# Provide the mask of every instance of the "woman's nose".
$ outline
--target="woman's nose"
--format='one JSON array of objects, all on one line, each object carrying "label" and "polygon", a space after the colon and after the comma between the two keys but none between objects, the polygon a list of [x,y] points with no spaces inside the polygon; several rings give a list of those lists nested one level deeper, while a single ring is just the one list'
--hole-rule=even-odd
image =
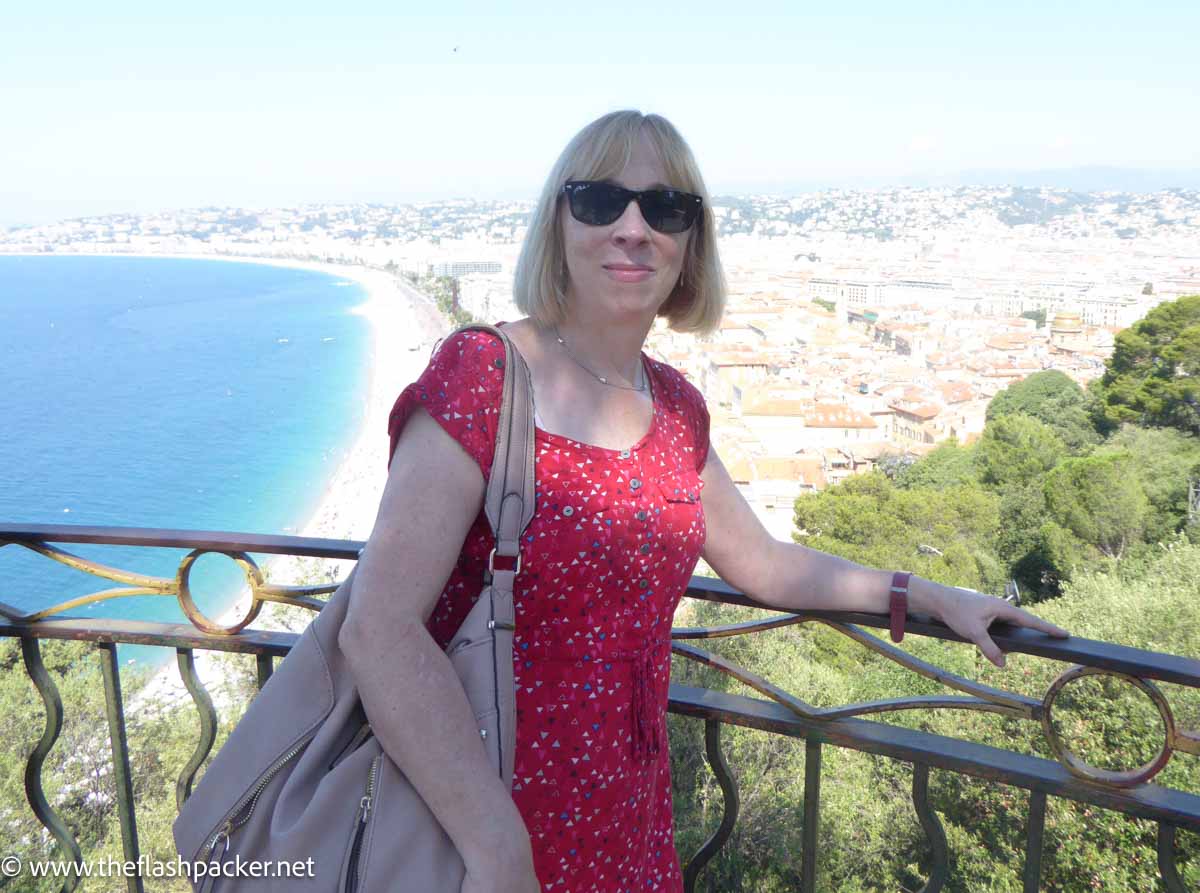
[{"label": "woman's nose", "polygon": [[649,239],[649,228],[642,215],[636,199],[631,199],[622,215],[615,223],[613,236],[620,244],[645,242]]}]

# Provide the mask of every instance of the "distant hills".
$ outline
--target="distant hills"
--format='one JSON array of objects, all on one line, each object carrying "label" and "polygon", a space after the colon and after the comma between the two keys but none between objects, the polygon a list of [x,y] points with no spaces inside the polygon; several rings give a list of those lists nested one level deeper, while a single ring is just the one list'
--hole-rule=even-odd
[{"label": "distant hills", "polygon": [[1087,167],[1026,171],[1006,170],[979,170],[962,172],[954,177],[955,182],[946,184],[930,183],[924,185],[966,185],[1039,187],[1048,186],[1082,192],[1124,192],[1137,193],[1156,192],[1171,189],[1200,189],[1200,169],[1186,170],[1156,170],[1095,166]]},{"label": "distant hills", "polygon": [[1200,190],[1200,168],[1163,170],[1101,166],[1084,166],[1071,168],[1028,170],[1006,169],[972,169],[949,173],[933,173],[920,175],[843,177],[770,185],[762,184],[750,189],[724,189],[720,191],[772,193],[784,195],[799,192],[816,192],[834,189],[883,189],[891,187],[929,188],[982,186],[986,187],[1011,186],[1030,188],[1048,187],[1079,192],[1105,192],[1150,193],[1173,189]]}]

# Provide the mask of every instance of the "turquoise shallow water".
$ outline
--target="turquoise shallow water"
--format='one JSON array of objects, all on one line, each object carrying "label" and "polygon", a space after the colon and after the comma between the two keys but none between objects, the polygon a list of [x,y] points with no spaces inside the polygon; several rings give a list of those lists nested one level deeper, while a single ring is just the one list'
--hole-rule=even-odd
[{"label": "turquoise shallow water", "polygon": [[[85,524],[287,533],[299,529],[315,509],[326,483],[349,448],[365,417],[369,371],[369,324],[351,310],[366,299],[359,285],[322,273],[251,264],[163,258],[0,257],[0,521]],[[28,610],[115,585],[69,570],[18,546],[0,548],[0,600]],[[192,584],[202,610],[214,617],[235,598],[242,576],[228,560],[210,555],[199,562]],[[68,550],[116,567],[172,577],[183,551],[70,546]],[[182,622],[185,618],[173,598],[132,596],[74,610],[72,614]],[[122,646],[122,659],[157,662],[170,656],[165,650]]]}]

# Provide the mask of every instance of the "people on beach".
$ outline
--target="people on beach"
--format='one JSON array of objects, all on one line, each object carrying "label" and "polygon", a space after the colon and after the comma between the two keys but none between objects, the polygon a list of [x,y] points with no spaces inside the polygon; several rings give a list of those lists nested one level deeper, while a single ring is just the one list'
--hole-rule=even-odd
[{"label": "people on beach", "polygon": [[701,556],[726,581],[766,605],[786,610],[830,609],[887,613],[891,607],[940,619],[1001,666],[1004,657],[986,631],[998,619],[1058,636],[1066,632],[996,598],[857,564],[770,536],[737,489],[711,443],[705,398],[679,371],[642,353],[645,338],[659,316],[676,331],[703,334],[716,330],[724,308],[724,288],[711,203],[691,152],[675,128],[662,117],[625,111],[596,119],[572,139],[555,165],[538,202],[515,274],[515,302],[526,317],[504,326],[530,368],[536,411],[536,512],[523,538],[515,591],[514,670],[517,712],[517,746],[511,793],[491,770],[464,692],[442,650],[470,608],[494,543],[481,512],[503,382],[503,345],[488,332],[460,332],[443,343],[419,379],[403,391],[392,410],[390,468],[375,527],[357,568],[356,594],[340,637],[369,719],[382,746],[419,791],[461,853],[467,870],[462,893],[516,893],[683,889],[673,838],[666,718],[672,615]]}]

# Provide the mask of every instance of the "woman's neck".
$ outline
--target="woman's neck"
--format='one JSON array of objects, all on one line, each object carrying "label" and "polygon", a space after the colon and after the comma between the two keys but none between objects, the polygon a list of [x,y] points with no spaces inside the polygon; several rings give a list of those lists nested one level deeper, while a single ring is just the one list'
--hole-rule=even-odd
[{"label": "woman's neck", "polygon": [[640,355],[652,322],[635,321],[624,325],[608,320],[589,319],[585,314],[572,313],[556,327],[557,333],[571,357],[595,375],[631,384],[639,380]]}]

